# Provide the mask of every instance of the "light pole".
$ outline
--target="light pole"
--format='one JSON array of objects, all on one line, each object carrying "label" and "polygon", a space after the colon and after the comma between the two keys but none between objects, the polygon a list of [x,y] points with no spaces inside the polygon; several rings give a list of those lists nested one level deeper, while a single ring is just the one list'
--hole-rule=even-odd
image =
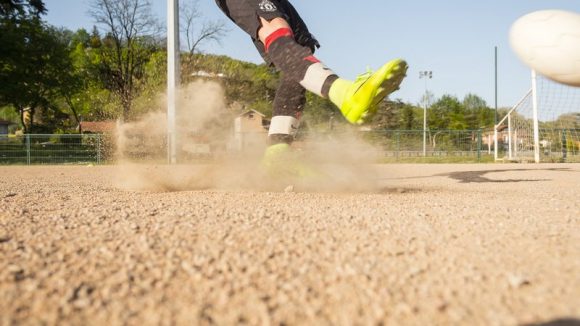
[{"label": "light pole", "polygon": [[498,103],[498,48],[499,47],[495,46],[495,103],[494,122],[494,128],[498,121],[497,119]]},{"label": "light pole", "polygon": [[179,0],[167,0],[167,66],[168,70],[167,75],[167,135],[168,163],[175,164],[177,160],[176,155],[177,144],[176,129],[176,116],[177,96],[180,80],[180,67],[179,44]]},{"label": "light pole", "polygon": [[427,114],[428,98],[427,81],[428,79],[432,79],[433,75],[433,71],[420,71],[419,74],[419,78],[421,79],[425,79],[425,90],[424,105],[423,138],[423,156],[426,157],[426,152],[427,120]]}]

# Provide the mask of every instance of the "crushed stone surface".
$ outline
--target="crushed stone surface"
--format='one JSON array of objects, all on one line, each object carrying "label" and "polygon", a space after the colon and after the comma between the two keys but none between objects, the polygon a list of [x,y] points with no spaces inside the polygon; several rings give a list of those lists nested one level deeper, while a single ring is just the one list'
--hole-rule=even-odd
[{"label": "crushed stone surface", "polygon": [[302,192],[298,189],[282,187],[278,192],[264,192],[247,189],[213,189],[164,192],[125,190],[115,186],[116,166],[0,167],[0,324],[184,325],[231,324],[272,325],[310,324],[347,325],[357,324],[418,325],[456,324],[509,325],[544,323],[563,319],[580,320],[580,165],[385,165],[377,167],[381,190],[373,193],[339,192]]}]

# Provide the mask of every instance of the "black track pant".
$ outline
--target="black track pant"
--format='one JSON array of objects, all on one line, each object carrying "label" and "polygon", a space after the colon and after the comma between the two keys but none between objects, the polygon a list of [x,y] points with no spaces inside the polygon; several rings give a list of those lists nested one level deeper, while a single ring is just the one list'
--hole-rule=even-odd
[{"label": "black track pant", "polygon": [[[287,118],[282,124],[287,126],[276,128],[278,124],[288,116],[298,120],[305,106],[305,88],[310,90],[322,96],[326,96],[331,82],[337,78],[332,72],[324,67],[313,55],[315,49],[319,47],[317,40],[310,34],[306,25],[289,1],[285,0],[216,0],[217,4],[228,17],[251,37],[254,44],[264,59],[282,72],[282,78],[275,97],[273,112],[273,127],[270,131],[270,135],[278,133],[285,134],[285,129],[291,130],[295,127],[294,122],[290,123]],[[271,44],[267,39],[265,45],[259,40],[258,32],[261,27],[261,18],[270,21],[276,18],[284,18],[289,24],[292,31],[285,32],[281,30],[278,36],[273,38]]]}]

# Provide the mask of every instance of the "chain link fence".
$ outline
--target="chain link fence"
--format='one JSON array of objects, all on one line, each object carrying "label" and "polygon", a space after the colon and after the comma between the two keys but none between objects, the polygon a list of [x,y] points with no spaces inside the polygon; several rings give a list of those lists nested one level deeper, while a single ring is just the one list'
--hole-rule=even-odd
[{"label": "chain link fence", "polygon": [[443,130],[435,131],[409,130],[386,130],[382,131],[371,131],[363,133],[362,137],[370,143],[379,147],[382,151],[386,161],[395,161],[434,162],[438,161],[445,162],[463,161],[468,162],[480,162],[483,160],[491,160],[491,152],[484,149],[482,134],[482,130]]},{"label": "chain link fence", "polygon": [[[580,129],[576,128],[564,129],[551,129],[539,128],[539,154],[540,162],[553,163],[580,163]],[[526,162],[534,162],[534,141],[533,132],[529,131],[533,128],[531,126],[526,130],[523,128],[512,130],[508,128],[498,132],[498,137],[497,160],[505,161]]]},{"label": "chain link fence", "polygon": [[107,150],[110,146],[109,138],[98,134],[57,134],[43,135],[27,134],[19,136],[0,137],[0,164],[16,164],[20,165],[25,164],[29,165],[36,164],[100,164],[104,162],[108,159]]},{"label": "chain link fence", "polygon": [[[456,131],[458,130],[428,131],[425,135],[422,130],[384,130],[382,131],[359,131],[356,136],[379,149],[382,153],[382,162],[484,162],[493,161],[493,155],[480,130]],[[0,164],[97,164],[110,163],[114,161],[115,142],[111,136],[96,134],[79,134],[64,135],[28,135],[5,137],[0,137]],[[142,153],[148,148],[138,142],[133,142],[125,150],[125,156],[139,160],[144,160],[159,156],[159,160],[164,161],[160,154],[167,151],[155,147],[155,153]],[[225,146],[218,145],[214,142],[204,145],[204,162],[209,157],[216,157],[218,152],[221,158],[229,153]],[[186,155],[193,145],[200,146],[205,144],[185,144],[179,157],[181,161],[195,161],[200,155]],[[311,137],[309,133],[301,133],[300,141],[307,143]],[[325,137],[340,137],[340,132],[324,134]],[[160,146],[165,146],[165,140],[159,140]],[[267,138],[264,132],[263,139]],[[315,137],[320,139],[320,134]]]}]

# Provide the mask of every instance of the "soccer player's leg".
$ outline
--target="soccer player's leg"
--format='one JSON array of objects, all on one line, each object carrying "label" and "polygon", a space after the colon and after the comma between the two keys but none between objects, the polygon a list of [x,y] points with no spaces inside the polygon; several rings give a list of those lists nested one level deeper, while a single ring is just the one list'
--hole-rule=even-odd
[{"label": "soccer player's leg", "polygon": [[304,87],[282,74],[281,82],[278,87],[274,101],[273,115],[270,126],[268,139],[269,145],[265,152],[262,163],[271,177],[307,177],[315,175],[314,169],[301,161],[299,156],[291,150],[290,146],[294,140],[299,128],[300,120],[306,100]]},{"label": "soccer player's leg", "polygon": [[355,82],[341,79],[314,56],[314,51],[318,44],[316,40],[309,32],[307,27],[294,8],[288,1],[274,0],[219,0],[226,4],[221,8],[232,20],[252,37],[258,49],[264,58],[285,74],[288,78],[293,80],[309,91],[323,97],[328,98],[337,106],[348,121],[354,124],[359,124],[370,120],[379,102],[386,96],[398,88],[405,74],[407,67],[405,61],[397,60],[390,62],[374,73],[360,75]]},{"label": "soccer player's leg", "polygon": [[291,78],[297,81],[306,89],[320,96],[328,98],[337,106],[348,121],[354,124],[359,124],[369,121],[375,112],[378,104],[387,96],[398,89],[407,72],[407,65],[405,61],[398,59],[389,62],[375,72],[371,72],[360,75],[354,82],[340,78],[315,57],[311,49],[296,42],[293,31],[285,20],[279,17],[269,21],[261,17],[262,26],[259,31],[259,36],[264,45],[266,54],[278,69],[286,73]]},{"label": "soccer player's leg", "polygon": [[283,18],[275,18],[270,20],[260,17],[261,23],[261,27],[258,32],[259,40],[263,44],[264,56],[268,60],[289,79],[298,83],[307,90],[322,97],[327,97],[332,83],[338,78],[336,74],[315,57],[311,47],[298,43],[294,31],[296,28],[291,27],[287,21]]}]

